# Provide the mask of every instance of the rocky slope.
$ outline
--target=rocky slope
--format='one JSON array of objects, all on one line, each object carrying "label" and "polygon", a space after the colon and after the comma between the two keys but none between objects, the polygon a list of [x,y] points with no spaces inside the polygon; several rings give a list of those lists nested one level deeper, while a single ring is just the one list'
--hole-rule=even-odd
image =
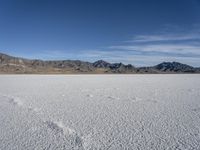
[{"label": "rocky slope", "polygon": [[33,60],[15,57],[0,53],[0,73],[20,73],[18,74],[25,73],[42,73],[40,74],[47,73],[69,74],[72,73],[131,73],[129,74],[136,73],[200,73],[200,68],[194,68],[194,67],[176,62],[164,62],[155,66],[151,67],[143,67],[137,68],[130,64],[126,65],[125,65],[121,63],[111,63],[101,60],[97,61],[93,63],[77,60],[63,60],[53,61]]}]

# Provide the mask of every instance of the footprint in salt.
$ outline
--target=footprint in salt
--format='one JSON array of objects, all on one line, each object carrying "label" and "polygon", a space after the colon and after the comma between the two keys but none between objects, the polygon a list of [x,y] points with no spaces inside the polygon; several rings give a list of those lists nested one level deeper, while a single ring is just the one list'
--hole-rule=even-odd
[{"label": "footprint in salt", "polygon": [[109,96],[106,98],[114,100],[115,99],[119,99],[119,97]]},{"label": "footprint in salt", "polygon": [[23,102],[18,98],[12,98],[10,99],[10,103],[11,103],[18,106],[22,106],[23,104]]},{"label": "footprint in salt", "polygon": [[83,149],[83,144],[82,140],[83,141],[81,137],[77,134],[75,130],[71,128],[66,126],[60,121],[46,121],[45,123],[49,129],[50,128],[55,134],[60,134],[60,133],[66,138],[70,141],[71,141],[71,144],[75,146],[78,149]]},{"label": "footprint in salt", "polygon": [[138,97],[134,97],[133,100],[135,102],[143,101],[142,100],[142,98]]},{"label": "footprint in salt", "polygon": [[75,134],[75,130],[72,129],[68,127],[64,126],[64,124],[62,122],[58,121],[47,121],[44,123],[48,126],[47,127],[58,133],[61,133],[65,135],[70,135]]},{"label": "footprint in salt", "polygon": [[34,113],[39,113],[40,109],[36,108],[34,108],[30,106],[29,108],[28,106],[28,110],[31,111],[36,112]]},{"label": "footprint in salt", "polygon": [[95,97],[91,94],[88,94],[87,97],[91,97],[89,98]]}]

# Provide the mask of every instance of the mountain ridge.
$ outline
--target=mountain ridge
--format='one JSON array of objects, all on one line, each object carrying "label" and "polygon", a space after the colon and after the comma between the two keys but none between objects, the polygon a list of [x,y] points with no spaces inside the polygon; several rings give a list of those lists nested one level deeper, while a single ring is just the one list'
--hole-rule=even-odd
[{"label": "mountain ridge", "polygon": [[0,53],[0,73],[3,74],[58,74],[82,74],[86,73],[97,74],[106,74],[119,73],[131,74],[160,73],[200,73],[200,68],[190,66],[186,64],[184,64],[177,62],[163,62],[157,65],[148,67],[136,67],[130,64],[126,65],[122,63],[110,63],[106,61],[102,60],[99,60],[92,63],[90,62],[78,60],[47,60],[33,59],[29,59],[18,57],[11,56],[3,53]]}]

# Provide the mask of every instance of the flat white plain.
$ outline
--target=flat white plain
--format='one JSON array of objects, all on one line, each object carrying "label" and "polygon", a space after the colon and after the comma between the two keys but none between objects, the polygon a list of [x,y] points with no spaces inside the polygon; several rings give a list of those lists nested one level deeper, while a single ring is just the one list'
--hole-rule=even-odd
[{"label": "flat white plain", "polygon": [[139,149],[143,150],[158,149],[167,149],[171,150],[176,149],[200,149],[200,75],[0,75],[0,149],[5,150],[30,150],[34,149],[39,150],[52,150],[56,149],[81,150],[104,150]]}]

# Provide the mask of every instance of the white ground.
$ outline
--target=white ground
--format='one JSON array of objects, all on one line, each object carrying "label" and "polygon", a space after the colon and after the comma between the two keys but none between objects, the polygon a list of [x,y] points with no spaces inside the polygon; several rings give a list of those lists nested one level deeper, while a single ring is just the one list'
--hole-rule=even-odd
[{"label": "white ground", "polygon": [[197,150],[200,149],[200,75],[65,75],[0,75],[0,150],[23,150],[36,149],[34,150],[65,149],[95,150],[102,149],[102,150],[139,149],[143,150],[150,149],[157,150],[170,149],[193,149]]}]

